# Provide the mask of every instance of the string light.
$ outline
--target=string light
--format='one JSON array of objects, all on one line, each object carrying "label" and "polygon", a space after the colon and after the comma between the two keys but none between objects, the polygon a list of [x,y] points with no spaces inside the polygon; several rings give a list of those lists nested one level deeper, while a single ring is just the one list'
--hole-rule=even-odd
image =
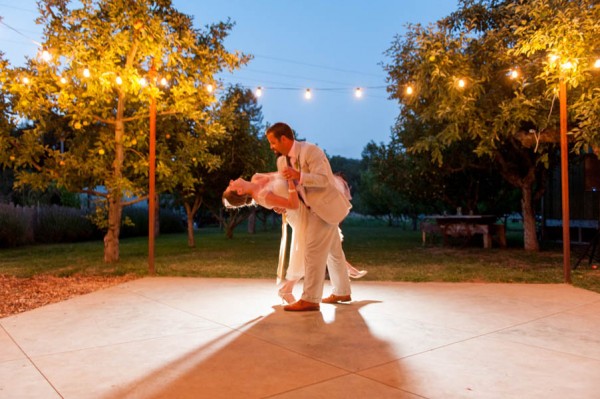
[{"label": "string light", "polygon": [[573,64],[571,61],[567,61],[561,65],[561,68],[564,70],[568,70],[572,69],[574,65]]},{"label": "string light", "polygon": [[[51,52],[46,49],[39,51],[39,57],[44,61],[48,62],[53,58]],[[518,68],[512,68],[506,75],[512,79],[517,79],[520,75]],[[560,58],[557,54],[551,54],[547,57],[552,66],[559,62]],[[565,70],[576,68],[576,64],[570,61],[560,64],[560,67]],[[364,89],[357,86],[354,90],[354,96],[361,99],[364,95]],[[461,89],[465,88],[467,84],[465,78],[459,78],[456,82],[457,87]],[[313,89],[307,88],[304,92],[304,97],[308,100],[312,99],[313,93]],[[258,86],[255,90],[254,94],[258,98],[262,97],[264,88],[263,86]],[[413,95],[415,91],[412,85],[408,85],[405,89],[405,95]],[[146,87],[148,84],[147,78],[141,77],[139,83],[141,87]],[[91,76],[90,69],[86,68],[82,70],[83,77],[88,78]],[[212,83],[205,86],[208,93],[212,93],[216,90]],[[348,90],[343,88],[324,88],[315,90],[334,91]],[[600,69],[600,58],[596,58],[593,64],[593,68]],[[22,83],[29,85],[32,81],[27,77],[22,77]],[[168,80],[162,77],[160,84],[166,87],[168,86]],[[119,85],[123,84],[123,79],[117,75],[115,82]],[[64,77],[59,77],[60,84],[67,84],[68,80]],[[297,90],[293,88],[268,88],[271,90]],[[386,88],[386,86],[371,87],[377,89]],[[41,48],[42,44],[35,42]],[[0,17],[0,23],[3,21]]]},{"label": "string light", "polygon": [[48,62],[52,59],[52,57],[49,51],[45,50],[44,50],[40,53],[40,57],[43,61]]},{"label": "string light", "polygon": [[[39,57],[44,61],[49,62],[53,58],[51,52],[46,49],[39,51]],[[576,68],[578,64],[568,61],[559,66],[564,70]],[[561,58],[556,54],[549,54],[548,58],[550,63],[554,66]],[[518,78],[520,74],[515,67],[508,72],[508,76],[512,79]],[[357,98],[363,98],[364,92],[362,88],[358,87],[354,89],[354,96]],[[255,89],[255,96],[258,98],[262,96],[264,87],[260,86]],[[461,78],[456,83],[458,87],[462,89],[466,87],[466,80]],[[312,89],[305,89],[304,96],[307,100],[312,98]],[[406,86],[405,93],[411,96],[414,92],[413,86]],[[0,23],[5,26],[23,36],[27,37],[17,30],[5,24],[1,16]],[[89,78],[91,75],[89,68],[85,68],[82,73],[85,78]],[[142,77],[139,81],[140,86],[145,87],[148,85],[147,79]],[[600,69],[600,58],[597,58],[593,64],[593,68]],[[206,86],[207,92],[211,93],[216,89],[211,83]],[[22,83],[29,85],[31,82],[28,77],[22,77]],[[168,82],[166,78],[162,78],[159,83],[164,86],[168,86]],[[123,82],[122,77],[116,76],[116,83],[120,86]],[[65,84],[69,81],[64,77],[59,77],[60,84]],[[340,90],[348,90],[340,88],[316,89],[323,90],[333,91]],[[41,48],[43,48],[42,44],[29,38],[28,39]],[[268,88],[270,89],[295,90],[292,88]],[[386,86],[379,86],[373,88],[386,88]]]}]

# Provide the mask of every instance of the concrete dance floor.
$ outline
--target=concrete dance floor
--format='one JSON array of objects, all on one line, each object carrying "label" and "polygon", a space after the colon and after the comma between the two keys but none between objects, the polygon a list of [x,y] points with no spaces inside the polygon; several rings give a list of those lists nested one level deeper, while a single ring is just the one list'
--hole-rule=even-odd
[{"label": "concrete dance floor", "polygon": [[600,294],[564,285],[535,285],[513,284],[353,282],[353,303],[338,305],[321,304],[321,312],[283,312],[272,280],[172,278],[141,279],[0,320],[0,398],[228,398],[329,398],[442,398],[600,398]]}]

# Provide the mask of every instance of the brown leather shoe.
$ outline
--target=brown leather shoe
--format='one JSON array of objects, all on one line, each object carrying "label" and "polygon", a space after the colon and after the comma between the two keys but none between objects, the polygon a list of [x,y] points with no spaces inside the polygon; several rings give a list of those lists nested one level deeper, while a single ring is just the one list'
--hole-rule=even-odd
[{"label": "brown leather shoe", "polygon": [[285,306],[284,305],[284,310],[287,311],[319,311],[321,306],[317,303],[309,302],[301,299],[296,302]]},{"label": "brown leather shoe", "polygon": [[349,295],[344,295],[340,296],[333,294],[332,293],[329,297],[321,299],[323,303],[333,304],[341,302],[348,302],[352,301],[351,296]]}]

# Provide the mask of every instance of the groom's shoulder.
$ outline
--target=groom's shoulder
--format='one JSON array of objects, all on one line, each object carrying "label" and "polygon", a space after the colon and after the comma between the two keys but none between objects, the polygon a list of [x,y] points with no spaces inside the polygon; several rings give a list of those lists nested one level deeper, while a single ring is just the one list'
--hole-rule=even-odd
[{"label": "groom's shoulder", "polygon": [[298,142],[300,145],[301,149],[303,149],[308,150],[306,149],[314,150],[318,150],[322,151],[320,147],[317,145],[313,143],[305,141],[301,141],[303,142]]}]

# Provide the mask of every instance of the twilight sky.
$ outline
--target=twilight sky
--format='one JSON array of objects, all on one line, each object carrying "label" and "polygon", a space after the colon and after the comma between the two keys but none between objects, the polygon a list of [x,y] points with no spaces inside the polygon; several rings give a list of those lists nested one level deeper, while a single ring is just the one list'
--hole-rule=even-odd
[{"label": "twilight sky", "polygon": [[[259,99],[265,122],[272,123],[282,121],[291,125],[301,137],[320,145],[328,154],[360,159],[363,148],[369,141],[388,142],[391,128],[398,113],[398,104],[387,99],[385,75],[381,64],[389,61],[383,53],[390,47],[395,35],[402,33],[407,23],[429,24],[449,14],[457,8],[457,0],[304,0],[173,0],[174,5],[182,12],[193,15],[197,28],[229,18],[236,23],[225,43],[228,50],[240,50],[255,57],[246,67],[231,74],[223,74],[223,83],[238,83],[249,88],[263,87],[263,94]],[[0,0],[0,49],[14,65],[22,64],[25,56],[34,57],[38,49],[32,40],[39,40],[42,29],[34,23],[37,13],[36,0],[24,0],[10,3],[6,0]],[[353,95],[356,87],[363,87],[363,97],[358,99]],[[312,100],[306,100],[303,93],[310,87],[313,95]]]}]

